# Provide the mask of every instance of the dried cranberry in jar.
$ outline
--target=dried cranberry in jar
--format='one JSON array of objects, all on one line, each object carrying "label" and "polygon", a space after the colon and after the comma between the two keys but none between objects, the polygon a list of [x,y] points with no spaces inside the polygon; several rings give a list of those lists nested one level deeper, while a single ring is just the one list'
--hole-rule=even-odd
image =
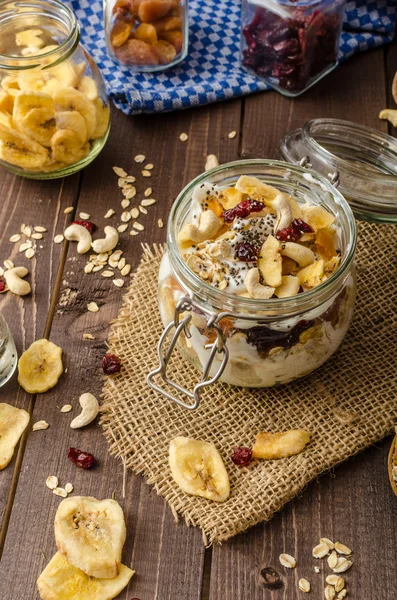
[{"label": "dried cranberry in jar", "polygon": [[247,447],[235,447],[232,454],[231,459],[234,464],[238,466],[247,466],[251,462],[252,458],[252,450]]},{"label": "dried cranberry in jar", "polygon": [[105,375],[113,375],[121,371],[121,362],[118,356],[111,354],[106,354],[103,359],[102,366]]},{"label": "dried cranberry in jar", "polygon": [[301,219],[300,218],[296,218],[289,227],[283,229],[278,231],[275,236],[278,240],[284,242],[289,241],[296,242],[300,238],[303,233],[313,233],[314,231],[311,226]]},{"label": "dried cranberry in jar", "polygon": [[68,452],[68,459],[75,464],[75,465],[85,469],[88,469],[94,466],[96,461],[94,456],[87,452],[82,451],[79,449],[71,447]]},{"label": "dried cranberry in jar", "polygon": [[74,221],[70,224],[76,224],[80,225],[84,227],[92,234],[96,229],[96,225],[90,221],[86,220],[77,220],[75,221]]},{"label": "dried cranberry in jar", "polygon": [[265,206],[262,202],[251,199],[248,199],[241,202],[234,207],[223,212],[222,215],[223,218],[226,223],[231,223],[236,217],[240,218],[244,218],[248,217],[251,213],[255,212],[259,212],[263,210]]},{"label": "dried cranberry in jar", "polygon": [[241,242],[236,245],[235,250],[235,259],[245,262],[255,262],[257,259],[260,251],[260,247],[247,242]]}]

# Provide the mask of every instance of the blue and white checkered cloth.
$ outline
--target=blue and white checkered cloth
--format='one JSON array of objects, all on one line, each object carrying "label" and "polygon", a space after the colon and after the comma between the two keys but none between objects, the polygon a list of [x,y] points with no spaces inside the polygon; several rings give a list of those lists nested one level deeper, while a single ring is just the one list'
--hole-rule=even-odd
[{"label": "blue and white checkered cloth", "polygon": [[[206,104],[268,89],[265,83],[240,68],[239,60],[241,0],[190,0],[189,7],[190,32],[188,57],[177,66],[162,73],[133,74],[125,67],[121,67],[107,56],[103,23],[102,1],[94,0],[64,0],[74,11],[81,25],[82,42],[99,66],[106,81],[109,94],[117,107],[127,114],[152,113],[169,111]],[[392,41],[397,17],[397,0],[353,0],[347,2],[344,26],[338,58],[343,61],[357,52],[374,48]]]}]

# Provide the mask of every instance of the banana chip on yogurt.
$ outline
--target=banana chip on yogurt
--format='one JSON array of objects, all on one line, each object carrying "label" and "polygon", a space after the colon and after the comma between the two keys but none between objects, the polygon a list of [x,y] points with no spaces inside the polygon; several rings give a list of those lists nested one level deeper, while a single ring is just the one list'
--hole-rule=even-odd
[{"label": "banana chip on yogurt", "polygon": [[28,412],[5,403],[0,403],[0,471],[8,465],[12,458],[16,446],[18,442],[29,422],[30,417]]}]

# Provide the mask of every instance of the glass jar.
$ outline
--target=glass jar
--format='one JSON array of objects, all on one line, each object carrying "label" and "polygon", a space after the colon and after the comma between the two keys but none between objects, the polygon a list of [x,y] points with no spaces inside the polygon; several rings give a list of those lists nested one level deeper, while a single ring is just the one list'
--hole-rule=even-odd
[{"label": "glass jar", "polygon": [[317,172],[326,176],[331,172],[338,173],[339,189],[349,203],[357,219],[372,222],[397,223],[397,139],[382,132],[352,122],[334,119],[316,119],[308,122],[301,128],[287,134],[281,142],[281,154],[291,164],[298,164],[306,157]]},{"label": "glass jar", "polygon": [[242,12],[241,62],[246,69],[259,77],[286,96],[295,97],[302,93],[335,68],[337,64],[339,46],[344,14],[345,0],[243,0]]},{"label": "glass jar", "polygon": [[108,52],[111,57],[122,65],[129,66],[131,71],[146,72],[160,71],[174,66],[186,57],[188,48],[188,0],[105,0],[105,29]]},{"label": "glass jar", "polygon": [[[356,241],[356,224],[349,205],[337,189],[324,177],[284,162],[257,159],[240,161],[223,165],[201,175],[188,184],[178,197],[170,213],[167,234],[167,251],[162,260],[159,276],[159,307],[165,331],[159,345],[160,367],[149,375],[148,381],[151,386],[186,408],[197,408],[200,389],[218,379],[233,385],[256,388],[267,387],[287,383],[310,373],[322,365],[339,347],[348,329],[352,317],[356,291],[354,264]],[[189,212],[193,192],[196,187],[209,182],[223,188],[232,187],[241,175],[254,176],[290,195],[299,203],[307,202],[324,207],[336,216],[341,256],[340,266],[324,283],[310,290],[288,298],[264,300],[241,297],[209,285],[189,268],[181,255],[177,238]],[[202,380],[192,392],[167,379],[166,370],[172,349],[177,343],[183,357],[204,373]],[[160,374],[166,382],[195,400],[193,404],[185,403],[156,384],[155,377]],[[168,352],[164,356],[163,349],[167,336],[176,329]]]},{"label": "glass jar", "polygon": [[4,385],[12,376],[17,366],[18,358],[14,340],[9,328],[2,314],[0,312],[0,387]]},{"label": "glass jar", "polygon": [[52,179],[72,174],[86,166],[99,154],[107,139],[110,125],[110,111],[103,79],[97,66],[79,43],[80,30],[73,12],[58,0],[34,0],[27,3],[0,0],[0,163],[16,174],[35,179]]}]

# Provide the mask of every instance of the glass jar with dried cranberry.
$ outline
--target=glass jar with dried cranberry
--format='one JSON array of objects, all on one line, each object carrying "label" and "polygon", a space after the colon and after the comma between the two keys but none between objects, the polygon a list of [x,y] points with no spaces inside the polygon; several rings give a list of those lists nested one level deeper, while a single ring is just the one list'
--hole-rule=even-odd
[{"label": "glass jar with dried cranberry", "polygon": [[242,14],[241,60],[244,67],[263,79],[282,94],[293,97],[302,93],[337,66],[339,45],[345,6],[345,0],[243,0]]},{"label": "glass jar with dried cranberry", "polygon": [[186,57],[188,45],[188,0],[105,0],[105,31],[109,55],[120,64],[130,67],[132,71],[145,72],[160,71],[174,66]]},{"label": "glass jar with dried cranberry", "polygon": [[[356,241],[356,227],[354,217],[347,201],[326,177],[286,162],[255,159],[226,164],[202,174],[185,187],[176,200],[170,214],[167,235],[167,251],[162,260],[159,275],[159,309],[165,329],[159,345],[159,353],[162,357],[159,368],[148,376],[148,384],[169,398],[188,408],[196,408],[203,382],[193,390],[183,390],[195,403],[183,402],[157,382],[157,374],[180,391],[180,385],[167,379],[166,369],[170,354],[163,352],[163,346],[172,335],[171,349],[177,344],[183,359],[188,359],[202,374],[206,385],[218,379],[229,384],[245,387],[258,388],[284,384],[309,374],[330,358],[338,348],[347,332],[352,317],[356,291],[354,264]],[[210,208],[215,209],[213,197],[223,199],[227,191],[229,199],[236,191],[236,184],[242,176],[262,182],[264,189],[278,191],[294,201],[294,211],[308,207],[326,209],[334,218],[333,226],[337,239],[338,268],[316,287],[301,290],[288,297],[254,298],[244,288],[244,275],[257,265],[261,257],[256,250],[274,232],[278,240],[301,239],[310,247],[313,231],[302,219],[295,218],[288,229],[277,229],[274,215],[247,192],[242,198],[233,201],[233,215],[225,210],[219,215],[221,227],[216,250],[222,252],[227,233],[233,247],[222,263],[218,253],[213,253],[212,267],[214,272],[220,266],[230,283],[224,286],[209,281],[207,262],[202,271],[198,257],[206,246],[214,250],[214,243],[204,242],[189,246],[195,263],[184,252],[180,234],[187,224]],[[241,231],[251,235],[247,244],[240,244]],[[230,237],[231,226],[236,233]],[[233,274],[239,269],[243,276]],[[280,241],[280,252],[284,243]]]}]

